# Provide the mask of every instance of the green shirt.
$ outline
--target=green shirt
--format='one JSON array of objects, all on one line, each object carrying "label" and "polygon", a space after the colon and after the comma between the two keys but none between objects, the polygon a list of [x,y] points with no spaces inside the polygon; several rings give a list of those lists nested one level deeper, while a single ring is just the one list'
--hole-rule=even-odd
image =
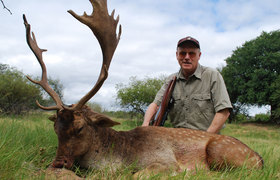
[{"label": "green shirt", "polygon": [[169,76],[166,81],[157,94],[154,101],[158,105],[160,105],[162,98],[169,81],[175,76],[177,76],[176,84],[173,91],[172,96],[174,103],[169,113],[169,117],[174,127],[181,127],[194,129],[207,130],[211,123],[214,117],[216,112],[228,108],[232,108],[229,96],[223,79],[221,75],[217,70],[207,67],[205,67],[199,64],[194,74],[187,79],[183,75],[180,71]]}]

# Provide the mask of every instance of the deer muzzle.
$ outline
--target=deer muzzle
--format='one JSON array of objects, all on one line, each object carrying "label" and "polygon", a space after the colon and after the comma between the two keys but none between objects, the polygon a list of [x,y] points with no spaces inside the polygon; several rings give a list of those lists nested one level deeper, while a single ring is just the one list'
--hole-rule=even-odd
[{"label": "deer muzzle", "polygon": [[62,157],[55,157],[57,158],[53,161],[52,166],[55,168],[64,168],[62,167],[69,169],[72,167],[74,160],[71,158],[69,158],[65,156],[60,156]]}]

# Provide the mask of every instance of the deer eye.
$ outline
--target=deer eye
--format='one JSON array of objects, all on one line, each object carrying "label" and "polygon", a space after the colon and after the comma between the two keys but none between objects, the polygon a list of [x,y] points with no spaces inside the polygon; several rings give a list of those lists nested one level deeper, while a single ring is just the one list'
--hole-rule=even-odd
[{"label": "deer eye", "polygon": [[81,127],[76,130],[77,135],[78,134],[80,134],[84,127],[84,126]]}]

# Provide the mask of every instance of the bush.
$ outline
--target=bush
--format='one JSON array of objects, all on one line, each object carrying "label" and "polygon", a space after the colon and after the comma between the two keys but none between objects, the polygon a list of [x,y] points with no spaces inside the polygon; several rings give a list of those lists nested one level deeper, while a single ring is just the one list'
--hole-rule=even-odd
[{"label": "bush", "polygon": [[[0,64],[0,114],[15,114],[17,115],[38,108],[35,102],[37,99],[43,106],[49,106],[54,104],[53,99],[38,85],[34,84],[28,80],[24,74],[20,71],[5,64]],[[59,80],[48,77],[48,82],[52,89],[58,94],[61,99],[63,98],[63,86]],[[40,80],[39,76],[31,79]]]},{"label": "bush", "polygon": [[23,73],[13,68],[11,68],[7,65],[0,64],[0,113],[3,114],[19,114],[26,111],[37,108],[35,102],[37,100],[42,100],[42,95],[40,90],[37,86],[30,83],[26,78]]},{"label": "bush", "polygon": [[139,80],[135,77],[130,77],[130,81],[129,84],[125,85],[121,83],[116,85],[117,92],[117,96],[116,98],[120,106],[126,110],[129,111],[133,112],[132,117],[135,113],[144,116],[145,112],[145,111],[150,103],[154,100],[156,94],[163,84],[166,77],[162,76],[158,78],[151,78],[147,77],[143,80]]},{"label": "bush", "polygon": [[263,114],[256,114],[255,117],[255,121],[260,122],[269,122],[270,120],[270,115],[269,114],[265,114],[261,113]]},{"label": "bush", "polygon": [[233,122],[238,123],[246,122],[251,118],[247,115],[242,113],[238,113],[238,114],[234,116],[233,121]]}]

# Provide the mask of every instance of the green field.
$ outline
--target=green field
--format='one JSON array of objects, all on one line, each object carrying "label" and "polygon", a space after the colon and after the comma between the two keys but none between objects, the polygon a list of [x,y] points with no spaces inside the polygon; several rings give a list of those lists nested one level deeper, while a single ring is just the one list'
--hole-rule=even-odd
[{"label": "green field", "polygon": [[[0,117],[0,179],[44,179],[44,171],[52,161],[54,159],[57,145],[57,139],[53,129],[53,123],[47,119],[50,114],[33,114],[20,117]],[[232,136],[242,141],[261,155],[265,161],[265,166],[263,170],[252,170],[242,169],[228,170],[219,172],[215,171],[199,171],[194,174],[182,173],[176,176],[156,175],[150,179],[209,179],[248,179],[257,180],[262,179],[266,180],[276,179],[280,179],[280,127],[267,125],[245,124],[229,124],[222,132],[222,134]],[[79,175],[84,177],[96,179],[131,179],[130,167],[124,168],[112,173],[108,170],[84,170],[74,166],[73,170]],[[128,130],[140,125],[141,122],[112,118],[122,123],[122,125],[116,127],[117,130]]]}]

